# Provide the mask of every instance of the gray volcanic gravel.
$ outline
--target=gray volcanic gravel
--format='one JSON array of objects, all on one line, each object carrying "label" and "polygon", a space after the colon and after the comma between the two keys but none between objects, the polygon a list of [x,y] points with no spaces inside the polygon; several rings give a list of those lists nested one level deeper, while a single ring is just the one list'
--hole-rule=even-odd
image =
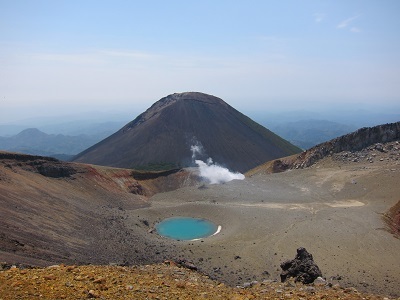
[{"label": "gray volcanic gravel", "polygon": [[330,157],[307,169],[290,171],[276,174],[258,174],[241,181],[237,180],[219,185],[202,185],[182,188],[171,192],[158,194],[152,197],[150,207],[136,210],[130,221],[137,222],[136,218],[146,219],[151,227],[161,220],[173,216],[188,216],[206,218],[223,227],[219,234],[200,241],[175,241],[160,237],[154,232],[148,234],[148,240],[156,244],[158,240],[175,250],[168,253],[177,259],[185,259],[192,262],[202,271],[228,284],[239,285],[252,280],[278,279],[280,271],[279,265],[283,261],[292,257],[297,248],[304,247],[313,255],[324,276],[343,285],[353,286],[360,290],[400,295],[400,271],[398,263],[400,259],[400,240],[395,238],[386,229],[381,215],[399,200],[400,190],[400,163],[384,160],[375,164],[350,162],[345,164]]}]

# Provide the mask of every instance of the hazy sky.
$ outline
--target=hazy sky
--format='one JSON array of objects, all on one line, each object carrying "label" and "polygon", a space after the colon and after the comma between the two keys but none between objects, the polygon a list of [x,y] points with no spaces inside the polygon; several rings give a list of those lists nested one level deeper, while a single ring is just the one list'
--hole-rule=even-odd
[{"label": "hazy sky", "polygon": [[35,115],[58,114],[91,110],[142,111],[159,99],[174,92],[200,91],[220,97],[236,108],[256,111],[291,108],[311,108],[315,106],[350,105],[366,106],[379,102],[381,107],[390,107],[400,102],[400,0],[336,0],[328,1],[304,0],[248,1],[222,0],[142,1],[58,0],[40,1],[0,0],[0,123]]}]

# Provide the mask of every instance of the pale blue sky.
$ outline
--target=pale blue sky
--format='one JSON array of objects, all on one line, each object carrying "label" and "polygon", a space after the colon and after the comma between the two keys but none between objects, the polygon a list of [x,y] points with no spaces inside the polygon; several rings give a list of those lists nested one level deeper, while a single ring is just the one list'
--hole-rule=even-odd
[{"label": "pale blue sky", "polygon": [[220,97],[239,110],[260,111],[323,107],[378,104],[385,109],[400,104],[400,1],[395,0],[267,1],[172,1],[97,1],[73,0],[61,1],[0,0],[0,123],[35,115],[58,114],[91,110],[104,110],[141,112],[158,99],[175,92],[200,91]]}]

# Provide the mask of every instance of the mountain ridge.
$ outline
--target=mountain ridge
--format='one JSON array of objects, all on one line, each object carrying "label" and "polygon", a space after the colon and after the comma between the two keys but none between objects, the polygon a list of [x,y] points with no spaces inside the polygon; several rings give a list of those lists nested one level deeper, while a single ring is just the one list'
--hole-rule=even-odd
[{"label": "mountain ridge", "polygon": [[389,123],[371,127],[364,127],[350,133],[319,144],[298,154],[279,159],[273,160],[257,167],[246,174],[250,175],[260,172],[268,172],[272,173],[285,171],[291,169],[298,169],[310,167],[318,161],[324,158],[344,151],[348,151],[352,152],[359,151],[375,144],[397,141],[400,139],[400,122]]},{"label": "mountain ridge", "polygon": [[356,127],[326,120],[306,119],[297,121],[287,122],[271,126],[271,130],[295,145],[305,150],[322,143],[343,135],[347,134],[356,130]]},{"label": "mountain ridge", "polygon": [[48,134],[36,128],[28,128],[11,137],[0,137],[0,149],[13,152],[20,152],[35,155],[52,156],[60,159],[67,158],[72,158],[72,156],[98,141],[97,137],[85,135],[72,136],[61,134]]}]

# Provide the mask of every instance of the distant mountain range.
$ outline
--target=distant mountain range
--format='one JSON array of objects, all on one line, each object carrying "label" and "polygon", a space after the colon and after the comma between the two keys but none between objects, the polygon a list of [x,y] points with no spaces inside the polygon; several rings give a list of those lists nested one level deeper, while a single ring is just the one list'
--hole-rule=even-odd
[{"label": "distant mountain range", "polygon": [[302,120],[300,121],[283,123],[270,127],[271,130],[282,137],[286,139],[295,145],[305,150],[310,148],[316,145],[356,130],[356,127],[351,126],[324,120]]},{"label": "distant mountain range", "polygon": [[[71,116],[48,119],[38,119],[27,120],[12,124],[0,124],[0,150],[15,151],[29,154],[50,156],[65,160],[69,160],[82,151],[104,139],[117,131],[131,119],[128,113],[117,115],[106,115],[93,112],[88,115]],[[313,112],[305,112],[267,113],[261,111],[252,113],[260,124],[293,144],[305,150],[321,143],[353,131],[357,128],[371,126],[379,122],[380,124],[398,121],[400,116],[394,112],[383,114],[360,111],[357,115],[353,112],[336,112],[321,114]],[[31,125],[22,125],[26,123]]]},{"label": "distant mountain range", "polygon": [[115,132],[130,120],[132,119],[124,116],[119,120],[112,120],[116,117],[108,119],[105,117],[101,120],[84,119],[84,115],[74,120],[68,120],[68,118],[60,116],[59,119],[52,119],[43,123],[38,119],[29,120],[6,124],[0,124],[0,137],[11,137],[26,129],[36,128],[45,133],[50,134],[60,134],[68,136],[72,136],[85,135],[97,137],[101,139]]},{"label": "distant mountain range", "polygon": [[[117,131],[125,123],[121,122],[85,123],[84,126],[79,122],[74,123],[69,123],[59,124],[52,127],[48,126],[44,128],[46,132],[57,132],[53,134],[48,134],[37,128],[33,128],[23,129],[25,126],[0,126],[0,133],[9,134],[16,131],[19,133],[8,136],[0,136],[0,149],[10,151],[22,152],[28,154],[49,156],[64,160],[72,159],[74,156]],[[308,149],[318,144],[348,133],[357,129],[353,126],[325,120],[316,120],[308,119],[292,122],[288,122],[280,123],[270,122],[268,129],[302,149]]]},{"label": "distant mountain range", "polygon": [[15,152],[19,152],[28,154],[49,156],[64,160],[70,160],[75,154],[80,152],[99,141],[100,137],[96,136],[83,135],[73,136],[68,136],[60,134],[47,134],[35,128],[30,128],[22,131],[17,135],[9,137],[0,137],[0,149]]},{"label": "distant mountain range", "polygon": [[244,172],[266,161],[300,152],[300,149],[249,118],[235,109],[219,98],[206,94],[193,92],[176,93],[163,98],[156,102],[147,110],[114,134],[76,156],[73,161],[109,166],[138,169],[166,169],[191,166],[194,158],[190,147],[197,146],[196,157],[205,160],[210,156],[215,162],[235,171]]},{"label": "distant mountain range", "polygon": [[[54,157],[63,160],[69,160],[79,153],[102,140],[118,130],[123,124],[123,122],[83,123],[78,122],[74,123],[65,123],[56,125],[52,128],[49,126],[45,127],[46,131],[59,132],[61,133],[48,134],[36,128],[21,129],[25,126],[0,126],[0,132],[9,134],[15,131],[20,130],[18,134],[7,136],[0,136],[0,149],[2,150]],[[348,133],[355,130],[354,126],[342,124],[325,120],[310,120],[312,119],[293,122],[277,123],[272,122],[269,126],[270,130],[295,145],[302,149],[308,149],[318,144]]]}]

